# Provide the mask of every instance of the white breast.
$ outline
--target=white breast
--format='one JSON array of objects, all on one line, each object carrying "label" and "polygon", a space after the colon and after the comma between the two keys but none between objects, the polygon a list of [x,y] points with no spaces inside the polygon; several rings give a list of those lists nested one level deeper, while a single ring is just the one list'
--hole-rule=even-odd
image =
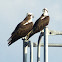
[{"label": "white breast", "polygon": [[47,16],[48,16],[48,12],[46,10],[44,13],[44,17],[40,18],[43,19]]},{"label": "white breast", "polygon": [[42,19],[46,18],[45,17],[45,16],[41,18]]},{"label": "white breast", "polygon": [[32,19],[29,20],[29,21],[24,24],[22,25],[24,25],[28,24],[32,22]]}]

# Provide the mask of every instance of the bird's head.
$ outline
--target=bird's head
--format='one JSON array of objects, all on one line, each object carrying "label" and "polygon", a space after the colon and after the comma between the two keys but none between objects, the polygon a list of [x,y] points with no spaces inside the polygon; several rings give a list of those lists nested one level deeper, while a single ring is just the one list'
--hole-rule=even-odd
[{"label": "bird's head", "polygon": [[34,15],[31,13],[27,13],[27,16],[30,18],[34,18]]},{"label": "bird's head", "polygon": [[46,8],[45,7],[42,11],[45,16],[48,16],[48,9]]},{"label": "bird's head", "polygon": [[49,9],[45,8],[41,11],[44,12],[48,12],[48,10]]}]

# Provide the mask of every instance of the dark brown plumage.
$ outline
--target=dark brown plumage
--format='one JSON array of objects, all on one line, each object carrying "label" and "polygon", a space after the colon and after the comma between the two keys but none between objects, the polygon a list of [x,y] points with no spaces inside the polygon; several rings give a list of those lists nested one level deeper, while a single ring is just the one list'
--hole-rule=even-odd
[{"label": "dark brown plumage", "polygon": [[[11,36],[8,40],[9,42],[8,43],[8,47],[10,45],[19,39],[26,36],[31,29],[33,28],[32,15],[30,12],[23,21],[19,23],[13,32],[12,32]],[[29,21],[30,21],[30,22],[29,23]]]},{"label": "dark brown plumage", "polygon": [[[28,39],[36,33],[42,31],[46,25],[47,26],[49,23],[49,19],[50,19],[47,13],[45,13],[47,14],[43,13],[40,18],[36,21],[32,29],[27,35],[26,38],[27,36],[27,40]],[[47,12],[44,8],[43,10],[45,10],[44,13],[46,11]]]}]

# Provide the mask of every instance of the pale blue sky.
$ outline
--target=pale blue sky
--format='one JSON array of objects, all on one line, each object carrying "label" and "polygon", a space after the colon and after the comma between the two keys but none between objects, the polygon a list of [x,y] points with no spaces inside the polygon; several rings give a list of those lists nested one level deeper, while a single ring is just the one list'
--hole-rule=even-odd
[{"label": "pale blue sky", "polygon": [[[12,32],[18,23],[20,22],[25,18],[26,14],[26,13],[31,12],[35,15],[34,16],[33,22],[37,21],[35,20],[39,18],[42,13],[42,9],[46,7],[46,9],[47,7],[49,12],[50,18],[50,22],[48,26],[49,29],[52,30],[62,31],[62,0],[0,0],[0,61],[3,62],[23,62],[23,41],[21,39],[16,42],[9,47],[8,48],[7,41],[7,40],[10,36]],[[53,47],[49,47],[49,62],[61,62],[62,60],[62,48],[56,47],[57,48]],[[62,36],[49,36],[49,43],[62,43],[62,38],[61,38]],[[29,39],[33,42],[37,42],[39,34],[38,32],[37,34],[36,34]],[[43,62],[43,46],[41,49],[41,61]],[[36,62],[36,48],[34,48],[34,62]],[[29,47],[28,49],[28,56],[29,54]],[[28,57],[28,62],[29,62],[29,55]],[[42,37],[42,41],[43,43],[43,39]]]}]

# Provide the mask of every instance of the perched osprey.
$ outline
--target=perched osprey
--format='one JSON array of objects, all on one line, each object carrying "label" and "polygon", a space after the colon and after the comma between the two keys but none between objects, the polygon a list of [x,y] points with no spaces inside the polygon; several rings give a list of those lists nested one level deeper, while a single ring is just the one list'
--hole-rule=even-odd
[{"label": "perched osprey", "polygon": [[21,38],[26,36],[31,29],[33,28],[33,24],[32,19],[34,17],[32,13],[27,13],[27,15],[25,19],[21,22],[20,22],[12,33],[10,38],[8,39],[9,43],[8,41],[8,46],[9,46],[16,41]]},{"label": "perched osprey", "polygon": [[26,38],[28,39],[33,35],[38,32],[42,31],[44,28],[44,27],[48,25],[49,21],[49,17],[47,8],[44,8],[42,11],[43,13],[40,17],[35,23],[31,31],[27,34]]}]

